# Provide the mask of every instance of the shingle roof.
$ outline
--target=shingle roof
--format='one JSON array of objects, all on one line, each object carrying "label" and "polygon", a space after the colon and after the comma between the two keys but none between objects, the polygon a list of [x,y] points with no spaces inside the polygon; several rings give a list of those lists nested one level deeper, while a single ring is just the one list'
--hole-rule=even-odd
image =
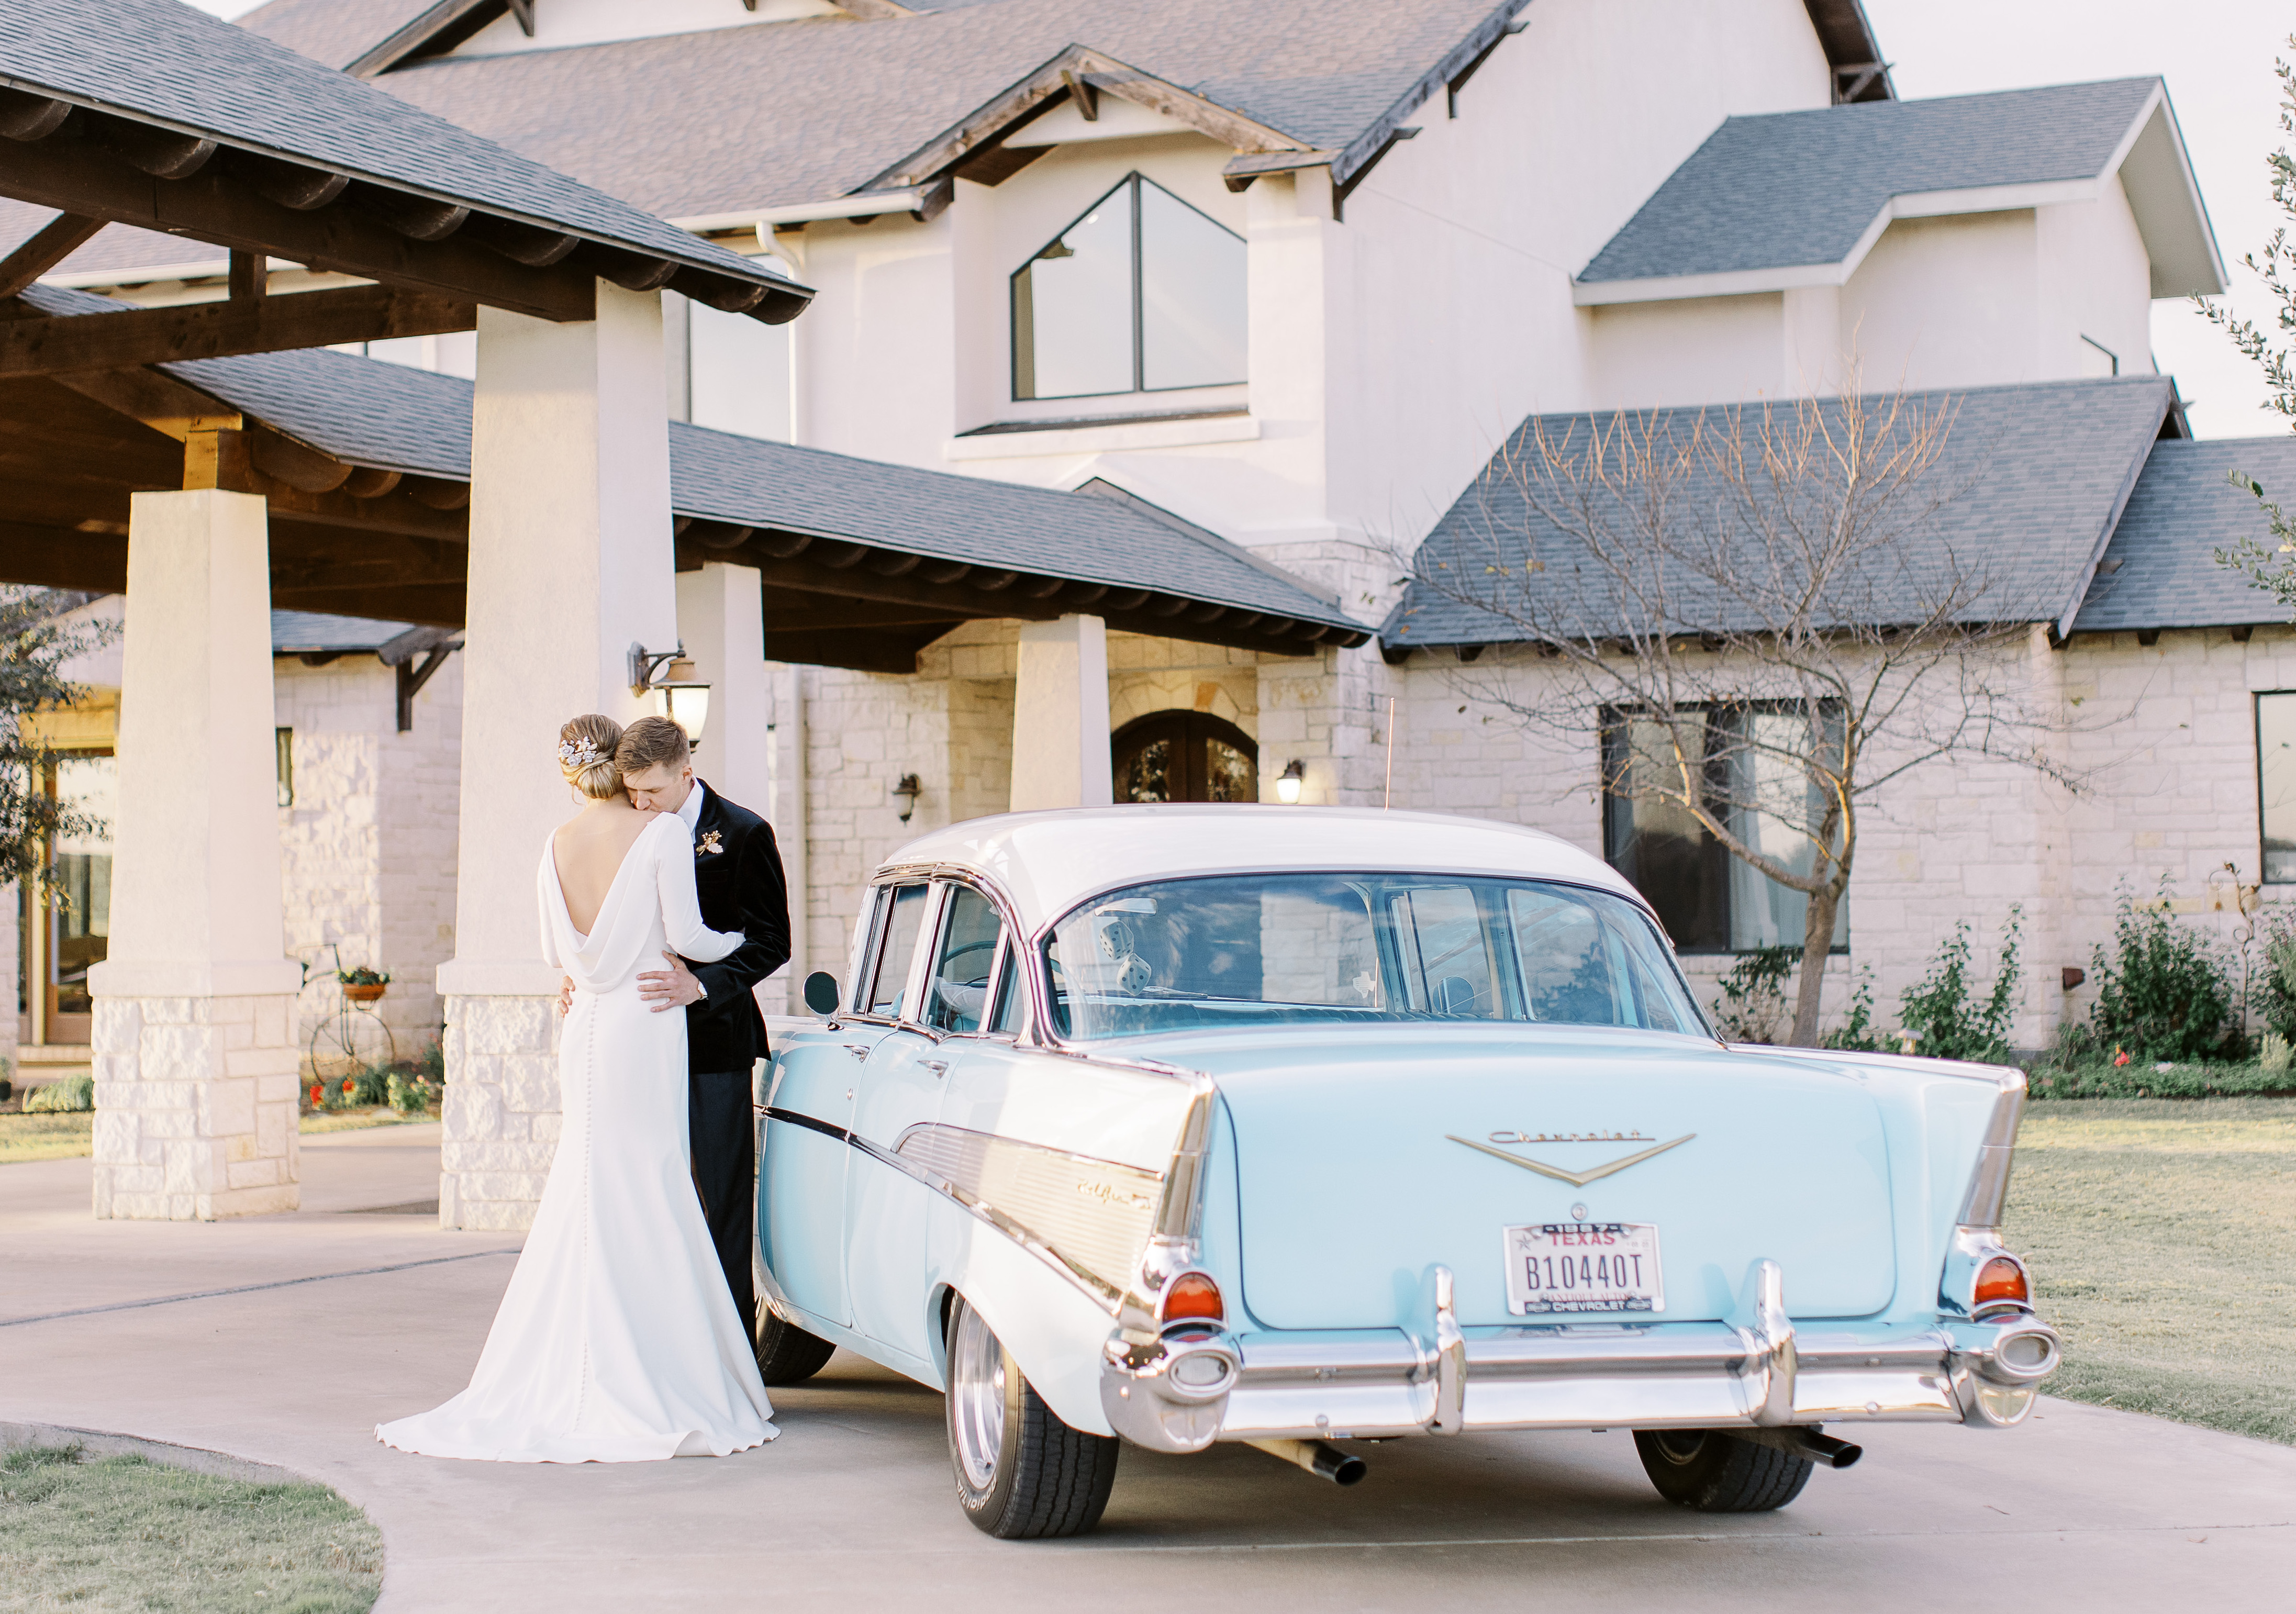
[{"label": "shingle roof", "polygon": [[[843,539],[914,555],[1172,595],[1333,627],[1357,640],[1368,630],[1303,583],[1217,536],[1120,500],[921,470],[670,422],[672,507],[684,516]],[[352,464],[467,481],[471,474],[471,381],[321,348],[178,363],[157,367],[287,434]],[[23,296],[44,314],[92,313],[118,307],[111,299],[37,284]]]},{"label": "shingle roof", "polygon": [[310,653],[336,653],[372,651],[414,629],[411,624],[320,613],[275,610],[271,612],[274,654]]},{"label": "shingle roof", "polygon": [[1673,174],[1581,272],[1580,283],[1604,283],[1841,263],[1895,195],[2098,177],[2161,82],[2146,78],[1904,102],[1877,102],[1727,119]]},{"label": "shingle roof", "polygon": [[[2167,378],[2128,377],[1915,395],[1910,401],[1928,412],[1952,409],[1950,433],[1925,487],[1956,490],[1917,545],[1893,557],[1890,574],[1866,579],[1840,596],[1880,622],[1918,618],[1918,594],[1954,566],[1988,579],[1982,613],[2013,620],[2055,620],[2069,629],[2073,606],[2134,484],[2173,397]],[[1536,637],[1509,602],[1535,596],[1539,618],[1574,615],[1587,630],[1605,636],[1636,617],[1600,600],[1602,568],[1586,564],[1584,549],[1539,512],[1509,465],[1535,463],[1539,430],[1554,443],[1573,434],[1580,446],[1614,417],[1564,414],[1528,420],[1427,537],[1414,563],[1416,575],[1381,631],[1390,649],[1520,642]],[[1688,579],[1676,576],[1672,632],[1750,627],[1726,608],[1696,600]],[[1693,429],[1729,434],[1728,409],[1660,410],[1630,418],[1682,443]],[[1720,486],[1695,474],[1676,490],[1677,506],[1691,516],[1717,503]],[[1535,558],[1539,583],[1514,582]],[[1841,400],[1822,401],[1838,421]]]},{"label": "shingle roof", "polygon": [[[226,145],[295,160],[304,164],[671,259],[746,283],[767,278],[758,266],[348,75],[323,69],[301,54],[173,0],[12,0],[0,11],[0,84],[144,119]],[[114,230],[107,234],[163,248],[180,262],[184,247],[168,238]],[[27,234],[49,215],[18,205],[13,235]]]},{"label": "shingle roof", "polygon": [[2270,549],[2270,531],[2251,495],[2231,485],[2228,476],[2236,469],[2264,486],[2267,496],[2286,508],[2296,508],[2296,434],[2261,438],[2163,441],[2154,447],[2073,626],[2078,632],[2234,626],[2285,622],[2289,610],[2269,594],[2250,585],[2243,575],[2216,563],[2213,553],[2251,537]]},{"label": "shingle roof", "polygon": [[[576,47],[423,61],[381,75],[378,86],[668,218],[845,196],[1072,44],[1090,46],[1320,149],[1341,150],[1375,130],[1480,24],[1521,9],[1525,0],[997,0],[877,21],[824,17]],[[370,17],[369,42],[389,34],[400,0],[277,0],[244,19],[246,26],[341,54],[349,13]]]}]

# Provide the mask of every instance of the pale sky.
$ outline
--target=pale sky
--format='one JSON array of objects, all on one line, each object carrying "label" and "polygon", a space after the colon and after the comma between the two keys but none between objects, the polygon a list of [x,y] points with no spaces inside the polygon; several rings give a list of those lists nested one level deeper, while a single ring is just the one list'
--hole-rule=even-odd
[{"label": "pale sky", "polygon": [[[2230,300],[2240,312],[2270,329],[2275,308],[2238,260],[2261,246],[2284,217],[2271,206],[2265,157],[2289,142],[2276,125],[2279,91],[2272,70],[2276,55],[2290,55],[2296,8],[2285,0],[2182,0],[2173,7],[2153,0],[1865,0],[1900,96],[1911,98],[2155,74],[2165,78],[2232,282]],[[2196,433],[2206,438],[2265,435],[2285,430],[2289,422],[2261,409],[2266,391],[2259,373],[2187,305],[2172,300],[2154,304],[2152,331],[2156,363],[2178,379]],[[250,0],[193,0],[204,9],[228,18],[250,9]]]}]

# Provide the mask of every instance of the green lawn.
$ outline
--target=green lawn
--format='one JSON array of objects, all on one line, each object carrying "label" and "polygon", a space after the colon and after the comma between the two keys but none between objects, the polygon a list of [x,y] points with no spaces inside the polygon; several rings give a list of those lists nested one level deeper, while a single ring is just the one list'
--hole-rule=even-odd
[{"label": "green lawn", "polygon": [[2296,1099],[2081,1100],[2033,1106],[2026,1112],[2011,1188],[2006,1241],[2030,1259],[2039,1307],[2065,1334],[2066,1363],[2046,1384],[2046,1392],[2296,1445]]},{"label": "green lawn", "polygon": [[75,1451],[28,1447],[0,1456],[0,1611],[71,1610],[94,1614],[245,1614],[249,1610],[278,1610],[284,1614],[352,1614],[370,1608],[379,1593],[383,1559],[381,1534],[361,1512],[327,1487],[313,1484],[263,1485],[198,1474],[126,1456],[81,1462]]},{"label": "green lawn", "polygon": [[[88,1156],[92,1151],[92,1113],[0,1114],[0,1165],[34,1160]],[[437,1119],[435,1113],[418,1117],[400,1115],[384,1107],[302,1116],[298,1128],[304,1136]]]}]

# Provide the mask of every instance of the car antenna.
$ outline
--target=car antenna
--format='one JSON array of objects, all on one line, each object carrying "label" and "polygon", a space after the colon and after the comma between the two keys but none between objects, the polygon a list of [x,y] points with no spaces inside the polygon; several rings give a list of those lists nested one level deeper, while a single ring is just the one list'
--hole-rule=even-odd
[{"label": "car antenna", "polygon": [[1396,743],[1395,729],[1396,697],[1391,694],[1389,700],[1389,725],[1387,732],[1387,752],[1382,806],[1382,811],[1391,809],[1392,771]]}]

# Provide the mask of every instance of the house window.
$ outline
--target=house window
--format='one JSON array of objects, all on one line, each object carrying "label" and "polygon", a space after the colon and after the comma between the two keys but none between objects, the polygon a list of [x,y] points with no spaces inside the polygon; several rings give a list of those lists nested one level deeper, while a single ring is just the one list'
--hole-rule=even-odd
[{"label": "house window", "polygon": [[2263,881],[2275,883],[2296,883],[2296,692],[2261,692],[2255,700],[2262,843],[2261,860]]},{"label": "house window", "polygon": [[1243,239],[1136,172],[1118,184],[1012,276],[1014,398],[1022,400],[1085,397],[1231,384],[1245,380],[1246,255]]},{"label": "house window", "polygon": [[282,807],[291,807],[294,804],[294,786],[291,727],[279,727],[275,730],[277,795],[277,805]]},{"label": "house window", "polygon": [[[1605,857],[1652,903],[1680,953],[1737,953],[1802,942],[1808,898],[1734,855],[1681,802],[1653,799],[1655,791],[1672,788],[1685,766],[1665,723],[1614,710],[1603,721],[1603,773],[1612,788],[1603,799]],[[1824,798],[1795,758],[1808,748],[1800,712],[1758,704],[1684,710],[1677,717],[1687,766],[1696,773],[1708,813],[1724,817],[1737,838],[1799,873],[1813,866],[1814,849],[1800,825],[1817,823],[1824,813]],[[1849,925],[1847,903],[1837,913],[1833,952],[1848,951]],[[1841,718],[1833,715],[1832,740],[1838,742]]]}]

